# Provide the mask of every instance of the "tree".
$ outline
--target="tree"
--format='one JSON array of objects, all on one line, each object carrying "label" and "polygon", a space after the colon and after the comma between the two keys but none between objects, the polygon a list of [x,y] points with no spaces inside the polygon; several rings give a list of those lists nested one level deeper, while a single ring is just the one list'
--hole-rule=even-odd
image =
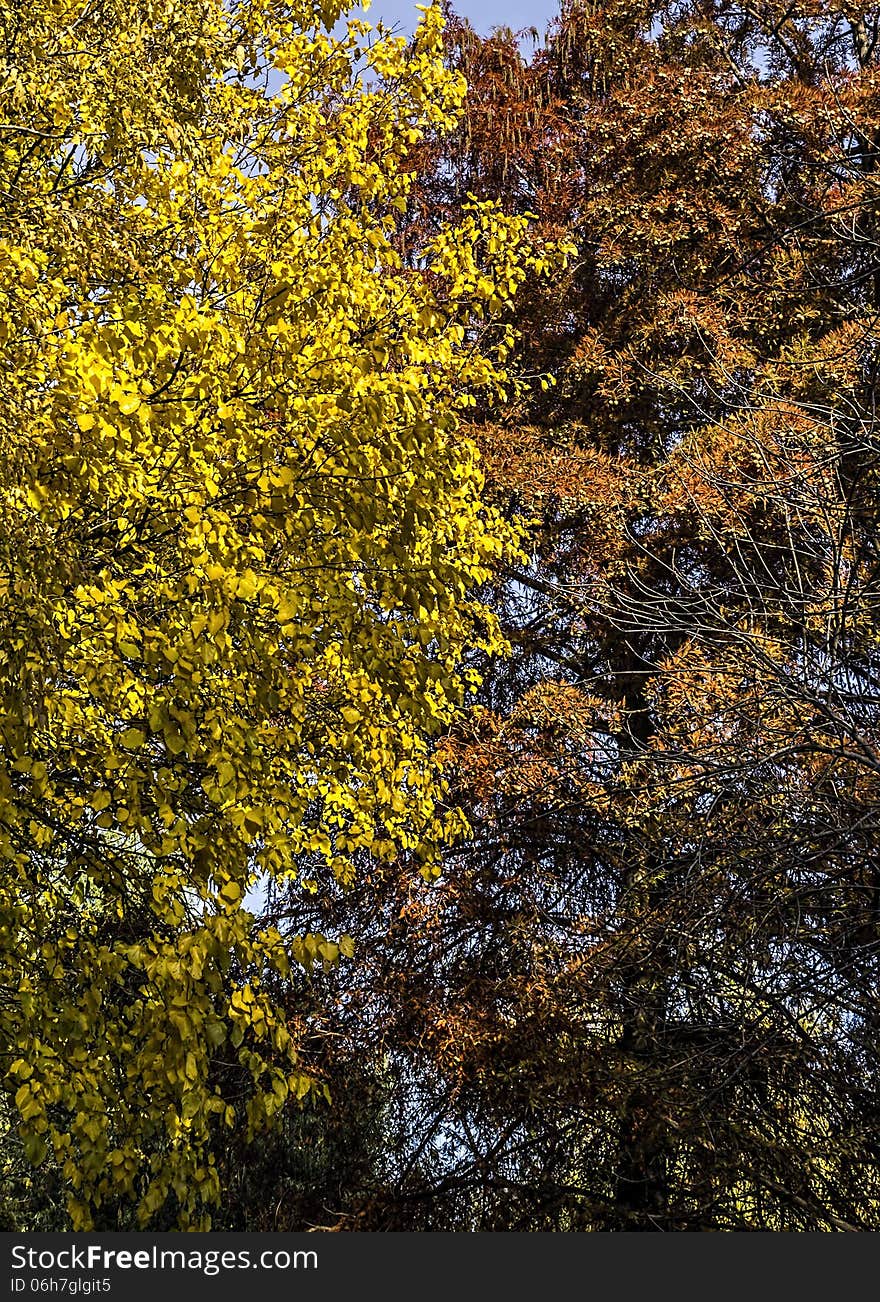
[{"label": "tree", "polygon": [[182,1228],[201,1227],[220,1187],[210,1144],[245,1102],[249,1135],[291,1100],[320,1091],[269,989],[310,965],[336,963],[350,941],[321,934],[287,938],[254,922],[245,895],[256,879],[292,876],[306,854],[314,876],[348,881],[365,847],[382,860],[405,846],[428,875],[433,848],[456,821],[436,808],[437,781],[428,738],[448,720],[463,688],[463,648],[497,644],[496,620],[472,594],[512,535],[482,502],[475,449],[458,430],[458,412],[503,381],[504,332],[490,348],[479,323],[508,300],[525,273],[524,222],[477,204],[404,266],[394,247],[395,224],[412,183],[405,161],[426,130],[447,130],[462,96],[462,79],[442,66],[439,13],[427,11],[412,46],[355,22],[341,39],[329,35],[339,7],[262,0],[129,3],[36,0],[29,7],[0,3],[3,48],[0,345],[6,384],[0,529],[0,788],[2,1051],[22,1144],[30,1161],[56,1160],[69,1189],[72,1226],[86,1229],[102,1204],[132,1199],[141,1224],[175,1207]]},{"label": "tree", "polygon": [[382,1191],[357,1224],[483,1229],[754,1230],[872,1229],[878,1225],[878,1040],[877,705],[876,147],[878,124],[875,11],[824,6],[565,4],[543,48],[527,63],[509,32],[481,40],[462,23],[449,25],[449,61],[468,75],[469,99],[457,134],[424,143],[403,241],[448,221],[468,194],[490,195],[578,247],[566,272],[517,296],[520,372],[556,379],[499,414],[478,408],[476,430],[496,503],[530,522],[529,564],[502,562],[491,598],[515,654],[490,666],[474,717],[442,742],[474,839],[448,852],[441,881],[421,889],[406,862],[376,866],[373,887],[326,903],[336,926],[383,929],[387,944],[344,972],[343,1052],[371,1044],[396,1055],[402,1088],[424,1105],[407,1113],[396,1187]]}]

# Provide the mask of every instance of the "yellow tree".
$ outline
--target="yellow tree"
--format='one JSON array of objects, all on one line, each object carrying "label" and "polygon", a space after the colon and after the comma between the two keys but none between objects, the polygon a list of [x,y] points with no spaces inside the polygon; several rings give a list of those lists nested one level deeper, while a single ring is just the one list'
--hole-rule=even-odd
[{"label": "yellow tree", "polygon": [[181,1227],[202,1227],[219,1187],[208,1145],[216,1127],[233,1123],[223,1070],[247,1077],[251,1129],[266,1124],[290,1096],[316,1091],[268,988],[302,964],[337,962],[351,941],[307,935],[286,946],[277,931],[257,928],[243,901],[257,874],[290,875],[295,860],[347,881],[364,849],[389,858],[404,845],[431,871],[431,847],[450,830],[438,813],[428,736],[449,717],[461,691],[463,649],[496,642],[492,620],[471,594],[510,539],[481,502],[475,451],[456,430],[458,409],[503,383],[504,338],[489,349],[480,322],[506,302],[526,272],[525,225],[481,204],[403,263],[394,248],[396,215],[407,206],[407,154],[425,133],[452,124],[464,83],[442,66],[439,12],[427,10],[413,46],[354,22],[342,39],[329,34],[340,13],[307,0],[35,0],[27,7],[1,0],[0,351],[5,379],[0,473],[0,1036],[9,1106],[30,1160],[56,1160],[71,1190],[72,1225],[88,1228],[103,1200],[133,1199],[141,1224],[174,1208]]}]

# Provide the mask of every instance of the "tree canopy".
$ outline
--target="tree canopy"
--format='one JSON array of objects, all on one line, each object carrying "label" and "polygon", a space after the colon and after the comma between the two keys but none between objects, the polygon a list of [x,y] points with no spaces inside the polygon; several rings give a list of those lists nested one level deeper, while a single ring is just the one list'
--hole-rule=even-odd
[{"label": "tree canopy", "polygon": [[13,1119],[30,1161],[55,1160],[68,1187],[73,1228],[87,1228],[104,1201],[132,1199],[142,1224],[172,1207],[182,1228],[201,1226],[219,1188],[212,1142],[246,1096],[249,1135],[287,1103],[318,1090],[270,988],[272,979],[352,952],[348,936],[287,936],[255,922],[246,892],[262,878],[351,881],[359,852],[387,859],[406,847],[429,876],[434,848],[461,820],[440,808],[431,737],[449,719],[467,680],[463,652],[499,645],[496,619],[473,594],[514,537],[482,499],[475,449],[456,427],[475,392],[502,386],[505,336],[483,348],[482,315],[502,308],[525,275],[524,220],[477,203],[403,262],[393,238],[413,180],[406,159],[425,133],[450,129],[461,102],[464,79],[443,65],[438,11],[427,11],[412,44],[356,23],[334,37],[338,5],[218,0],[37,0],[30,6],[0,3],[2,190],[0,194],[0,365],[6,378],[0,481],[0,981],[0,1039]]},{"label": "tree canopy", "polygon": [[442,740],[474,837],[447,852],[441,881],[419,890],[407,862],[376,868],[373,885],[327,902],[335,924],[384,938],[338,977],[347,998],[332,1024],[344,1037],[339,1052],[394,1054],[401,1098],[388,1147],[400,1159],[340,1217],[346,1227],[566,1230],[864,1230],[878,1227],[878,799],[877,238],[877,12],[869,6],[597,3],[567,2],[534,55],[503,29],[484,39],[456,19],[447,28],[448,58],[470,84],[464,116],[454,134],[425,140],[403,239],[417,241],[452,218],[469,194],[492,195],[511,213],[535,212],[541,230],[576,246],[567,269],[548,281],[531,280],[511,311],[520,334],[515,363],[531,386],[501,410],[474,413],[493,503],[527,525],[527,562],[502,560],[490,598],[515,653],[491,663],[474,709]]},{"label": "tree canopy", "polygon": [[129,1203],[154,1223],[195,1226],[225,1182],[224,1224],[237,1229],[736,1231],[865,1231],[879,1227],[880,1027],[878,389],[880,14],[868,5],[565,0],[542,40],[501,29],[483,39],[453,13],[429,11],[412,42],[353,26],[347,39],[327,35],[338,15],[270,3],[36,7],[26,23],[0,1],[6,35],[3,349],[14,380],[7,397],[0,548],[8,592],[0,620],[3,1031],[10,1115],[45,1178],[32,1215],[45,1225],[60,1190],[72,1191],[74,1224],[118,1225]]}]

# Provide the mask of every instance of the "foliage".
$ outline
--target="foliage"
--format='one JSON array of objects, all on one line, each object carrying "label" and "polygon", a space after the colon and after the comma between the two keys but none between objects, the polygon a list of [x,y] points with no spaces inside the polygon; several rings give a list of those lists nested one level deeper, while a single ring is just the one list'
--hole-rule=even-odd
[{"label": "foliage", "polygon": [[335,978],[344,993],[335,1025],[342,1053],[394,1053],[401,1093],[396,1181],[348,1227],[569,1230],[866,1230],[878,1228],[880,878],[877,873],[878,624],[877,234],[878,14],[867,6],[596,3],[567,3],[531,61],[504,30],[483,41],[461,22],[448,26],[448,58],[470,81],[465,116],[453,137],[425,140],[401,246],[448,221],[469,192],[497,197],[509,213],[536,212],[543,231],[573,242],[578,253],[552,282],[531,281],[514,307],[522,375],[552,374],[499,414],[480,407],[476,426],[495,502],[528,523],[528,563],[500,564],[492,599],[515,656],[491,666],[474,713],[441,742],[475,839],[448,852],[439,883],[414,884],[410,863],[379,864],[348,897],[328,892],[323,914],[337,926],[386,937]]},{"label": "foliage", "polygon": [[506,303],[525,273],[524,220],[476,203],[403,264],[393,234],[413,181],[405,160],[425,132],[449,129],[462,94],[462,79],[442,66],[439,13],[427,11],[413,45],[353,23],[341,39],[328,34],[339,12],[301,0],[105,0],[36,0],[26,7],[3,1],[0,136],[5,181],[0,199],[0,362],[6,377],[0,499],[0,956],[2,1052],[22,1145],[32,1164],[56,1161],[69,1189],[73,1228],[89,1228],[102,1205],[134,1200],[141,1225],[176,1204],[181,1228],[200,1228],[219,1193],[215,1138],[240,1115],[223,1082],[236,1077],[250,1136],[290,1101],[321,1093],[269,988],[350,952],[349,940],[257,926],[245,900],[258,877],[293,878],[305,856],[311,877],[350,881],[358,851],[389,859],[404,846],[427,875],[438,842],[461,822],[435,806],[439,787],[429,742],[461,697],[463,649],[499,646],[496,619],[471,595],[513,536],[481,501],[475,448],[457,430],[458,411],[503,383],[504,331],[490,348],[482,322]]}]

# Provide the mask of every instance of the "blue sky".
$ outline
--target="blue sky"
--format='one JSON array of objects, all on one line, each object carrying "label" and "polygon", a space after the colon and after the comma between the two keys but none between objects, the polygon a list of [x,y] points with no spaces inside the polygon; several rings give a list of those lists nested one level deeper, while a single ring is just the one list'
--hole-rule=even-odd
[{"label": "blue sky", "polygon": [[[548,19],[559,9],[556,0],[457,0],[455,7],[461,15],[468,18],[474,28],[482,34],[488,33],[494,26],[505,25],[515,30],[534,25],[542,33]],[[411,32],[419,16],[415,8],[415,0],[373,0],[368,16],[369,20],[381,19],[387,24],[399,23],[401,28]]]}]

